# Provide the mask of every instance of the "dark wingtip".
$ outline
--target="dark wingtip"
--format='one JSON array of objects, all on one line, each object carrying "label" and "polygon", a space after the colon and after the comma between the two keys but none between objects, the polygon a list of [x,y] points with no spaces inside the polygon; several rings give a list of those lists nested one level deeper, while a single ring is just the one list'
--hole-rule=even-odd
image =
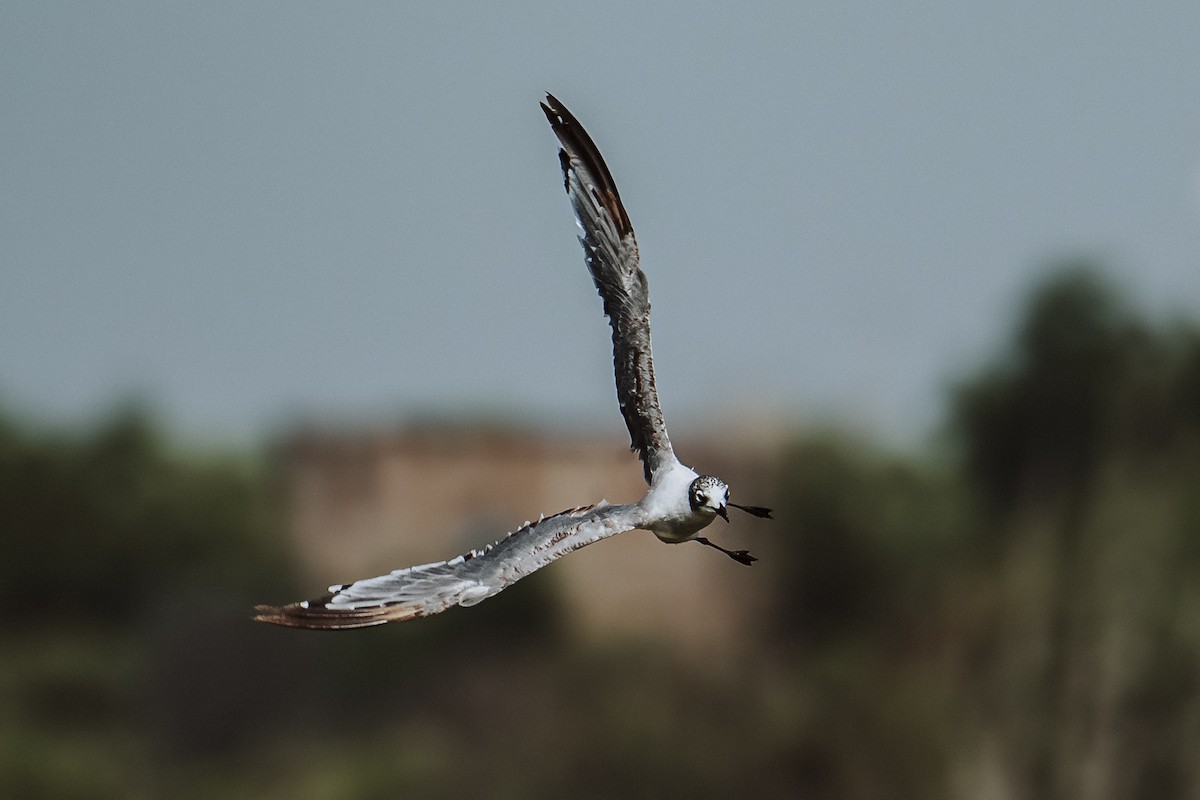
[{"label": "dark wingtip", "polygon": [[560,160],[566,174],[571,158],[577,158],[597,185],[591,188],[597,199],[606,209],[622,237],[632,233],[632,225],[620,199],[615,182],[597,147],[579,121],[553,94],[547,92],[546,101],[541,103],[542,109],[566,153],[560,152]]},{"label": "dark wingtip", "polygon": [[545,101],[539,103],[545,115],[552,126],[558,127],[570,124],[573,118],[562,103],[552,94],[547,92],[545,96]]},{"label": "dark wingtip", "polygon": [[344,630],[375,626],[391,621],[411,619],[422,615],[419,611],[382,606],[350,611],[332,611],[325,603],[334,596],[330,594],[317,599],[280,606],[256,605],[252,621],[270,624],[282,627],[312,630]]},{"label": "dark wingtip", "polygon": [[547,100],[550,102],[540,102],[539,104],[549,122],[553,125],[559,122],[558,116],[554,109],[557,105],[552,96],[553,95],[547,94]]},{"label": "dark wingtip", "polygon": [[285,608],[261,604],[254,607],[255,614],[251,618],[252,621],[284,626],[288,626]]}]

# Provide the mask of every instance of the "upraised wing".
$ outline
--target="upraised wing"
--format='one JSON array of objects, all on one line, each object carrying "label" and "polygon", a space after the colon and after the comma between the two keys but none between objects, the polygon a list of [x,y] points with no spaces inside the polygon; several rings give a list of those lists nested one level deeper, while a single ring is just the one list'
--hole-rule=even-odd
[{"label": "upraised wing", "polygon": [[601,297],[612,328],[615,378],[619,405],[631,437],[631,447],[643,461],[646,483],[652,483],[655,475],[675,461],[658,398],[653,367],[650,327],[650,307],[646,277],[640,268],[637,240],[610,173],[593,141],[572,114],[551,94],[541,106],[562,146],[559,152],[565,186],[579,225],[586,263]]},{"label": "upraised wing", "polygon": [[328,595],[279,607],[259,605],[254,620],[290,627],[326,630],[361,628],[436,614],[457,605],[470,606],[489,598],[528,574],[581,547],[638,527],[643,513],[637,505],[611,505],[604,503],[571,509],[526,525],[492,545],[446,561],[398,569],[382,576],[330,587]]}]

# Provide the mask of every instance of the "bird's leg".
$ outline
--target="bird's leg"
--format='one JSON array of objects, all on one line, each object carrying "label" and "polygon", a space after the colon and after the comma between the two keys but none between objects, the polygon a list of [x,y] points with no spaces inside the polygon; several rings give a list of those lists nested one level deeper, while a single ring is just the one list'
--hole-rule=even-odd
[{"label": "bird's leg", "polygon": [[749,566],[758,559],[750,554],[745,550],[741,550],[733,551],[720,546],[703,537],[698,537],[694,540],[706,546],[715,548],[741,564]]}]

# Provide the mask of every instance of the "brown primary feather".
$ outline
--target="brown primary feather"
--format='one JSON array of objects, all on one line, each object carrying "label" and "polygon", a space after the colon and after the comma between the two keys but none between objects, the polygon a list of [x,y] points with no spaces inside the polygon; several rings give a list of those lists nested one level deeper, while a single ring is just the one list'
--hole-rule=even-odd
[{"label": "brown primary feather", "polygon": [[616,224],[619,235],[623,237],[633,233],[632,225],[622,203],[615,183],[598,149],[584,128],[565,106],[548,92],[546,101],[540,104],[555,133],[563,145],[564,151],[559,151],[565,179],[570,163],[563,158],[568,153],[582,161],[588,171],[597,181],[596,190],[598,198]]},{"label": "brown primary feather", "polygon": [[355,610],[332,610],[325,607],[323,603],[332,598],[331,594],[317,600],[280,606],[258,605],[253,620],[287,627],[317,630],[344,630],[375,626],[394,621],[404,621],[424,616],[418,607],[407,606],[384,606]]}]

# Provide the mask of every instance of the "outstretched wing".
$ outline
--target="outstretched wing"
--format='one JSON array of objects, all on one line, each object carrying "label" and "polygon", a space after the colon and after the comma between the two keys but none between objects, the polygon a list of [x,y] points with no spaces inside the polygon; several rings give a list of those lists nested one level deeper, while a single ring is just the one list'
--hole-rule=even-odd
[{"label": "outstretched wing", "polygon": [[572,114],[551,94],[541,106],[563,147],[559,152],[565,187],[583,234],[580,238],[587,264],[612,327],[615,377],[619,404],[631,437],[631,447],[643,462],[646,481],[651,484],[653,476],[675,461],[658,398],[653,367],[650,327],[650,307],[646,277],[639,266],[638,249],[634,232],[610,173],[593,141]]},{"label": "outstretched wing", "polygon": [[611,505],[604,503],[573,509],[527,524],[494,544],[446,561],[398,569],[382,576],[331,587],[325,596],[279,607],[257,606],[255,620],[290,627],[329,630],[360,628],[436,614],[456,605],[471,606],[493,596],[514,582],[574,550],[613,535],[634,529],[641,521],[642,510],[636,505]]}]

